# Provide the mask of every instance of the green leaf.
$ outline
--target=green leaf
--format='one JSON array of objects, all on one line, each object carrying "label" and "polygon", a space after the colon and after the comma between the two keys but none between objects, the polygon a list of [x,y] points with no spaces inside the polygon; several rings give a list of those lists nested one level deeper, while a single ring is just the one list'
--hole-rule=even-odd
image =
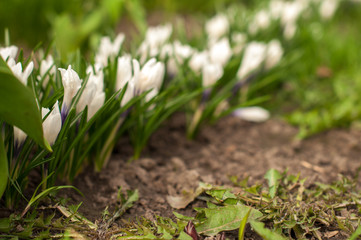
[{"label": "green leaf", "polygon": [[250,223],[255,232],[261,236],[264,240],[286,240],[286,238],[285,238],[279,234],[270,230],[270,229],[265,228],[264,223],[256,221],[250,221]]},{"label": "green leaf", "polygon": [[0,232],[8,232],[12,229],[11,228],[10,218],[1,218],[0,221]]},{"label": "green leaf", "polygon": [[7,156],[5,151],[4,144],[1,132],[0,133],[0,200],[6,188],[8,180],[8,163]]},{"label": "green leaf", "polygon": [[21,215],[22,218],[31,207],[33,205],[39,200],[47,196],[53,192],[63,189],[67,188],[71,188],[75,190],[81,194],[82,196],[82,194],[78,189],[73,186],[66,185],[64,186],[56,186],[48,188],[42,191],[41,193],[37,194],[38,189],[46,182],[48,178],[49,178],[54,174],[52,173],[51,173],[44,179],[42,181],[35,190],[32,197],[23,211]]},{"label": "green leaf", "polygon": [[5,61],[0,57],[0,119],[23,130],[26,134],[37,142],[41,146],[49,151],[52,151],[50,146],[43,136],[42,121],[41,115],[33,94],[31,90],[25,86],[16,78],[8,67]]},{"label": "green leaf", "polygon": [[251,209],[250,207],[246,215],[242,220],[239,228],[239,238],[237,239],[242,240],[244,239],[244,234],[246,225],[248,221],[249,216],[251,211]]},{"label": "green leaf", "polygon": [[349,240],[356,240],[361,234],[361,227],[360,225],[350,237]]},{"label": "green leaf", "polygon": [[247,215],[248,211],[251,209],[250,216],[249,214],[249,219],[253,220],[258,218],[262,216],[262,213],[255,209],[249,207],[245,205],[228,205],[230,206],[211,208],[213,209],[204,209],[200,210],[204,212],[207,219],[201,224],[196,227],[196,229],[199,234],[203,234],[209,236],[214,236],[218,233],[223,231],[227,231],[234,230],[239,228],[242,221]]},{"label": "green leaf", "polygon": [[265,175],[265,179],[269,180],[268,181],[269,189],[269,194],[271,198],[274,198],[276,194],[279,184],[280,180],[282,176],[281,175],[278,171],[274,169],[270,169]]}]

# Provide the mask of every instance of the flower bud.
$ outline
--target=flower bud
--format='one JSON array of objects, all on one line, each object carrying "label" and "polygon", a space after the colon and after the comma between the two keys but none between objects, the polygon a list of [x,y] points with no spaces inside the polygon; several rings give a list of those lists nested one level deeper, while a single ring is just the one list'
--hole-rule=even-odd
[{"label": "flower bud", "polygon": [[281,45],[279,41],[277,40],[272,40],[272,41],[268,43],[266,55],[265,65],[266,69],[268,69],[272,68],[279,63],[279,62],[282,58],[283,54],[283,50]]},{"label": "flower bud", "polygon": [[27,81],[33,69],[34,64],[33,64],[32,60],[25,69],[23,72],[22,68],[22,64],[19,62],[20,63],[16,63],[14,59],[10,58],[9,57],[8,63],[7,61],[9,67],[15,76],[25,85],[27,85]]},{"label": "flower bud", "polygon": [[88,111],[87,120],[89,120],[101,107],[104,103],[105,99],[105,94],[103,90],[104,82],[104,75],[103,73],[99,68],[96,74],[93,73],[92,68],[88,68],[86,72],[90,75],[89,76],[87,83],[80,97],[76,108],[78,113],[84,110],[85,107],[88,106]]},{"label": "flower bud", "polygon": [[132,60],[130,55],[125,55],[123,56],[118,58],[117,69],[116,87],[115,90],[117,91],[122,88],[123,88],[126,83],[132,78],[132,63],[131,65]]},{"label": "flower bud", "polygon": [[232,51],[230,46],[229,41],[227,38],[222,38],[221,40],[212,45],[209,52],[210,60],[212,63],[216,63],[221,65],[224,67],[228,62],[232,55]]},{"label": "flower bud", "polygon": [[203,67],[202,74],[202,83],[204,87],[208,87],[212,85],[217,81],[223,76],[223,67],[219,64],[215,63],[209,63],[211,64],[207,64]]},{"label": "flower bud", "polygon": [[71,67],[69,64],[68,69],[59,68],[62,78],[62,82],[64,89],[64,94],[62,108],[62,114],[67,115],[69,108],[73,98],[77,93],[81,87],[81,81],[78,75]]},{"label": "flower bud", "polygon": [[125,36],[123,33],[119,33],[112,43],[111,39],[108,37],[104,37],[101,39],[99,48],[98,52],[95,57],[95,62],[102,65],[103,66],[107,66],[109,57],[110,58],[114,58],[118,55],[123,42],[125,38]]},{"label": "flower bud", "polygon": [[267,29],[270,25],[271,23],[271,19],[270,15],[267,11],[263,10],[260,10],[255,16],[253,20],[250,24],[248,28],[249,33],[253,34],[253,35],[258,33],[261,30]]},{"label": "flower bud", "polygon": [[18,51],[18,47],[13,45],[12,46],[1,48],[0,49],[0,56],[4,59],[2,60],[6,61],[11,58],[14,59],[15,59]]},{"label": "flower bud", "polygon": [[229,22],[226,16],[224,15],[219,14],[208,21],[205,26],[208,37],[211,43],[212,42],[217,41],[219,38],[226,34],[229,30]]},{"label": "flower bud", "polygon": [[331,18],[334,14],[337,9],[338,5],[339,5],[339,1],[337,0],[323,0],[321,3],[319,11],[321,16],[324,20],[327,20]]},{"label": "flower bud", "polygon": [[258,68],[263,62],[264,61],[267,48],[267,45],[257,42],[252,42],[246,47],[245,51],[241,64],[237,73],[239,80],[243,80],[247,75]]},{"label": "flower bud", "polygon": [[152,58],[143,66],[139,74],[139,77],[137,82],[135,86],[137,92],[142,93],[140,92],[145,92],[151,89],[154,89],[159,90],[161,86],[164,76],[165,68],[163,63],[161,62],[157,62],[155,58]]},{"label": "flower bud", "polygon": [[[55,105],[53,107],[52,111],[48,114],[50,110],[45,108],[42,108],[43,126],[44,136],[50,145],[53,145],[61,129],[62,124],[61,119],[61,115],[59,109],[58,100]],[[43,118],[47,115],[46,119]]]},{"label": "flower bud", "polygon": [[252,122],[263,122],[269,119],[270,115],[268,111],[260,107],[255,106],[253,107],[249,107],[239,108],[233,112],[233,115],[241,119]]},{"label": "flower bud", "polygon": [[203,51],[201,52],[195,52],[192,56],[189,62],[189,67],[197,74],[201,72],[203,68],[203,66],[209,62],[209,58],[208,53],[207,51]]},{"label": "flower bud", "polygon": [[[38,80],[40,80],[44,77],[43,81],[42,86],[45,87],[47,86],[49,79],[49,75],[54,75],[56,72],[56,68],[54,64],[54,61],[51,55],[48,55],[47,58],[42,60],[40,64],[40,76],[38,76]],[[44,75],[49,74],[46,76]]]}]

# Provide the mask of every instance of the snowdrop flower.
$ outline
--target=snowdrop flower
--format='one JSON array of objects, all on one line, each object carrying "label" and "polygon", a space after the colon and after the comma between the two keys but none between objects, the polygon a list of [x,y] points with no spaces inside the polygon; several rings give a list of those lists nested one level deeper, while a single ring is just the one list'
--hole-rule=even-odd
[{"label": "snowdrop flower", "polygon": [[58,70],[60,71],[62,78],[62,82],[64,89],[64,94],[62,108],[62,116],[63,122],[69,110],[69,108],[73,98],[77,93],[81,87],[81,81],[77,73],[71,68],[71,64],[70,66],[69,64],[68,69],[59,68]]},{"label": "snowdrop flower", "polygon": [[231,37],[232,41],[233,45],[234,43],[233,52],[234,54],[238,54],[241,53],[247,41],[247,35],[243,33],[237,32],[235,33],[233,33]]},{"label": "snowdrop flower", "polygon": [[4,59],[2,60],[7,61],[9,57],[10,58],[15,59],[16,56],[18,51],[18,47],[13,45],[12,46],[0,48],[0,56]]},{"label": "snowdrop flower", "polygon": [[[39,81],[43,78],[44,78],[43,82],[42,84],[45,88],[48,83],[49,79],[49,75],[54,75],[56,72],[56,66],[55,68],[53,57],[50,55],[48,55],[47,58],[42,60],[40,64],[40,75],[37,77]],[[48,74],[48,75],[45,74],[49,73]]]},{"label": "snowdrop flower", "polygon": [[213,63],[217,63],[223,66],[224,67],[232,56],[232,51],[229,42],[228,38],[222,38],[221,40],[217,42],[210,48],[209,53],[210,61]]},{"label": "snowdrop flower", "polygon": [[43,120],[45,116],[47,116],[46,118],[43,122],[43,126],[44,136],[50,145],[53,145],[61,129],[62,124],[61,119],[61,115],[59,109],[58,100],[53,107],[52,111],[48,114],[50,110],[46,108],[42,108],[42,114]]},{"label": "snowdrop flower", "polygon": [[233,112],[233,115],[241,119],[252,122],[263,122],[269,119],[270,117],[270,113],[266,110],[260,107],[255,106],[253,107],[249,107],[239,108]]},{"label": "snowdrop flower", "polygon": [[253,20],[250,24],[248,30],[253,35],[257,33],[261,30],[267,29],[270,25],[271,21],[271,17],[269,13],[267,11],[263,10],[260,10],[255,16]]},{"label": "snowdrop flower", "polygon": [[117,68],[116,87],[116,91],[117,91],[125,86],[124,85],[132,78],[132,63],[131,65],[132,60],[130,55],[125,55],[118,58]]},{"label": "snowdrop flower", "polygon": [[95,62],[100,64],[103,66],[107,66],[109,58],[113,58],[117,56],[120,50],[122,44],[125,38],[125,36],[123,33],[119,33],[112,43],[110,38],[108,37],[104,37],[101,39],[99,48],[98,52],[95,57]]},{"label": "snowdrop flower", "polygon": [[338,0],[323,0],[321,3],[319,11],[321,16],[324,20],[327,20],[331,18],[334,14],[337,9],[339,2]]},{"label": "snowdrop flower", "polygon": [[202,84],[204,87],[208,87],[211,86],[220,79],[223,75],[223,66],[218,63],[209,63],[211,64],[207,64],[203,67],[202,74]]},{"label": "snowdrop flower", "polygon": [[194,72],[198,74],[199,73],[202,71],[203,66],[209,62],[209,58],[208,53],[207,51],[204,51],[200,52],[195,52],[192,56],[189,62],[189,66]]},{"label": "snowdrop flower", "polygon": [[255,70],[262,64],[265,59],[267,47],[265,44],[257,42],[252,42],[246,47],[245,52],[242,61],[242,62],[237,73],[237,75],[240,81],[241,80],[245,78],[248,74]]},{"label": "snowdrop flower", "polygon": [[15,76],[25,85],[27,85],[27,81],[33,69],[34,65],[32,61],[31,61],[25,69],[23,72],[22,68],[22,64],[20,62],[18,63],[17,64],[13,58],[9,58],[8,62],[7,62],[9,67]]},{"label": "snowdrop flower", "polygon": [[217,40],[224,35],[229,31],[229,22],[226,16],[221,14],[217,15],[211,19],[206,23],[205,28],[209,38],[210,42],[213,42]]},{"label": "snowdrop flower", "polygon": [[277,40],[272,40],[268,45],[266,55],[265,65],[266,69],[268,69],[272,68],[279,63],[283,55],[283,50],[281,45],[279,41]]}]

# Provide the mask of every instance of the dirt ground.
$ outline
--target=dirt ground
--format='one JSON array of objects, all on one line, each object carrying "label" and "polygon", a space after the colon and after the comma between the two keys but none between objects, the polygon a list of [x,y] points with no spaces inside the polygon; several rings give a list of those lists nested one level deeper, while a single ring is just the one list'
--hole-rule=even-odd
[{"label": "dirt ground", "polygon": [[[154,219],[156,215],[167,217],[173,217],[172,209],[165,199],[169,195],[177,195],[183,190],[195,189],[200,181],[217,185],[231,185],[230,176],[237,176],[240,180],[248,176],[251,183],[264,180],[263,176],[271,167],[281,171],[288,169],[289,173],[295,174],[300,173],[302,178],[307,177],[309,183],[317,181],[327,183],[337,180],[338,174],[353,176],[361,164],[360,160],[361,152],[361,132],[356,130],[334,130],[323,133],[303,141],[294,140],[297,129],[278,119],[272,119],[264,123],[254,123],[246,122],[231,116],[224,118],[213,126],[207,126],[203,128],[196,139],[192,141],[188,140],[185,135],[185,121],[183,115],[176,115],[154,134],[139,160],[128,163],[133,151],[127,139],[123,139],[119,142],[111,160],[105,170],[97,174],[89,170],[76,179],[75,186],[85,194],[84,198],[71,191],[65,194],[76,202],[84,202],[79,211],[91,220],[100,219],[102,212],[106,206],[115,206],[119,186],[124,190],[131,189],[139,189],[140,200],[124,215],[122,219],[133,219],[138,216],[144,216],[150,219]],[[196,213],[191,208],[204,203],[195,201],[186,209],[178,212],[192,216]]]}]

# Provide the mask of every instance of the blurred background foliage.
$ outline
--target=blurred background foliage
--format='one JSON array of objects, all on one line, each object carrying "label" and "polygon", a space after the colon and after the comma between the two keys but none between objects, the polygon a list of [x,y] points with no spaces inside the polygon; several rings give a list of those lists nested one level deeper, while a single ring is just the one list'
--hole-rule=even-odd
[{"label": "blurred background foliage", "polygon": [[121,18],[126,18],[128,24],[134,25],[140,33],[144,32],[146,28],[147,13],[162,11],[164,19],[170,19],[175,13],[192,14],[199,12],[206,13],[214,13],[216,9],[220,9],[229,4],[237,1],[229,0],[218,1],[214,0],[204,1],[194,1],[186,0],[182,1],[158,0],[153,1],[143,0],[64,0],[60,1],[56,0],[33,0],[29,1],[17,0],[0,0],[0,39],[4,39],[4,29],[9,28],[12,43],[29,48],[33,48],[41,42],[46,46],[55,39],[57,47],[63,55],[79,48],[85,49],[97,43],[101,35],[114,33],[114,29],[118,25]]}]

